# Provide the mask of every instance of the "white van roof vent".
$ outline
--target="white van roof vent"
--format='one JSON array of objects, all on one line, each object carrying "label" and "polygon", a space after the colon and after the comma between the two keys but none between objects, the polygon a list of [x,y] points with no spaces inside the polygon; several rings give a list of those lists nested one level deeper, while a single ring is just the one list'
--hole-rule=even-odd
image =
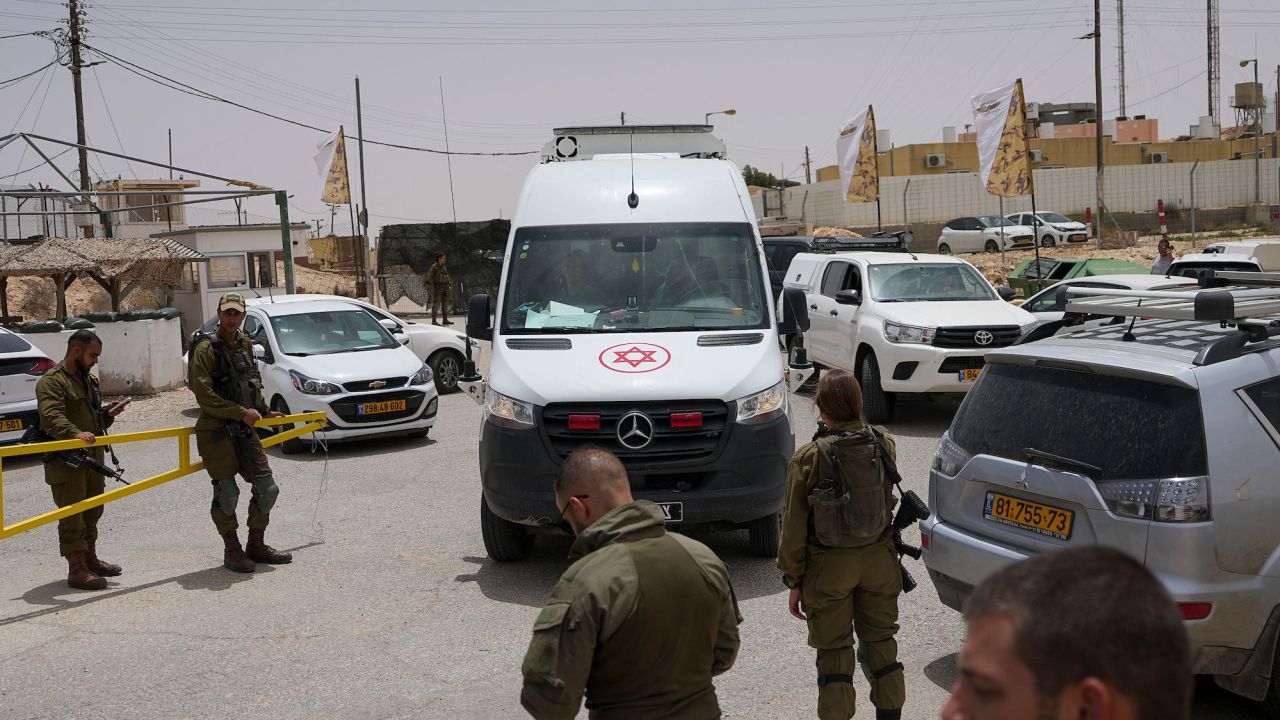
[{"label": "white van roof vent", "polygon": [[544,146],[541,155],[542,163],[591,159],[601,155],[659,154],[666,157],[705,159],[725,159],[727,154],[724,142],[712,134],[710,125],[647,125],[621,126],[565,127],[553,129],[554,138]]}]

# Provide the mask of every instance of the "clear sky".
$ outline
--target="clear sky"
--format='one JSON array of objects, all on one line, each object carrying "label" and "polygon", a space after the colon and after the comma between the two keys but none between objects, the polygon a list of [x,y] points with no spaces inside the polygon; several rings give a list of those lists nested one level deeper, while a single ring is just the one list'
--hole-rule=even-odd
[{"label": "clear sky", "polygon": [[[836,128],[868,103],[896,145],[941,140],[943,126],[972,123],[968,97],[1022,76],[1030,102],[1093,101],[1093,42],[1075,39],[1091,31],[1092,3],[1085,0],[707,0],[649,3],[614,0],[365,0],[364,4],[323,0],[112,0],[87,4],[88,44],[117,59],[89,52],[84,84],[89,145],[163,161],[168,128],[174,131],[174,164],[290,190],[295,220],[329,216],[312,158],[322,133],[164,87],[139,75],[157,73],[186,86],[307,125],[355,133],[354,76],[361,78],[367,139],[444,150],[440,84],[442,78],[452,151],[513,152],[539,150],[556,125],[616,124],[624,111],[628,123],[702,123],[704,113],[733,108],[737,115],[711,117],[735,161],[803,180],[804,147],[809,145],[814,168],[834,163]],[[1205,2],[1201,0],[1131,0],[1125,4],[1128,114],[1158,117],[1162,136],[1182,135],[1207,109]],[[76,135],[70,73],[59,65],[7,84],[55,59],[54,44],[40,36],[0,38],[0,135],[18,129],[72,141]],[[447,221],[453,216],[447,163],[442,155],[365,145],[371,226],[408,221]],[[1237,62],[1258,55],[1267,97],[1274,97],[1280,53],[1280,4],[1273,0],[1221,0],[1221,69],[1224,124],[1232,124],[1229,102],[1235,83],[1253,79]],[[509,217],[532,157],[454,156],[451,165],[459,220]],[[67,8],[57,0],[0,0],[0,36],[58,28]],[[1103,5],[1104,115],[1117,113],[1116,1]],[[0,184],[60,183],[47,168],[2,178],[39,164],[35,154],[13,145],[0,151]],[[90,163],[95,177],[164,177],[166,172],[103,157]],[[357,185],[355,142],[349,143],[353,185]],[[75,169],[74,152],[57,159],[66,170]]]}]

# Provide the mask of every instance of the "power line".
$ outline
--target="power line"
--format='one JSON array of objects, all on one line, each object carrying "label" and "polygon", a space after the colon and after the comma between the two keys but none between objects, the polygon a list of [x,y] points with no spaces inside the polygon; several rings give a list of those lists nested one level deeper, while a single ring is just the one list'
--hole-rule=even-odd
[{"label": "power line", "polygon": [[40,68],[19,76],[5,80],[0,81],[0,88],[10,84],[15,83],[44,71],[58,62],[58,58],[56,58]]},{"label": "power line", "polygon": [[[122,154],[126,153],[111,111],[97,71],[95,66],[93,70],[95,82],[99,89],[103,102],[104,109],[105,109]],[[126,165],[134,179],[138,177],[130,161],[126,159]]]},{"label": "power line", "polygon": [[[268,112],[221,97],[122,59],[82,42],[83,46],[110,60],[115,64],[143,78],[174,90],[205,99],[223,103],[289,124],[323,133],[329,133],[329,130]],[[443,155],[476,156],[520,156],[539,154],[539,150],[515,152],[474,152],[452,151],[371,140],[365,138],[366,143],[387,147]]]},{"label": "power line", "polygon": [[[0,180],[12,178],[40,168],[46,165],[48,163],[42,162],[37,165],[8,175],[0,176]],[[50,157],[50,160],[54,160],[69,152],[74,149],[69,147],[58,153]]]}]

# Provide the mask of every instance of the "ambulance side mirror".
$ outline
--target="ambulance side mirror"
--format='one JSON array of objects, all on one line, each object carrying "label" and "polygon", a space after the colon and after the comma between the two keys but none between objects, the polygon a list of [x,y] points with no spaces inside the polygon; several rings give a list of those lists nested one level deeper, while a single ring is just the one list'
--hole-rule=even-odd
[{"label": "ambulance side mirror", "polygon": [[804,291],[797,288],[784,288],[781,297],[781,318],[778,325],[779,334],[787,335],[806,332],[810,328],[810,324]]},{"label": "ambulance side mirror", "polygon": [[486,294],[482,293],[471,296],[469,301],[466,334],[473,339],[491,341],[493,336],[493,331],[490,318],[492,313],[490,297]]}]

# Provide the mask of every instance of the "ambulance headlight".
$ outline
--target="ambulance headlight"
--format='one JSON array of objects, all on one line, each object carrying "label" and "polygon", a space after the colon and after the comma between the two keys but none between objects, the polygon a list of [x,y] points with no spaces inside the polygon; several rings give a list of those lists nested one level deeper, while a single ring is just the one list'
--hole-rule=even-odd
[{"label": "ambulance headlight", "polygon": [[490,386],[486,391],[483,413],[485,420],[497,426],[516,429],[529,429],[534,427],[534,405],[511,398],[495,391]]},{"label": "ambulance headlight", "polygon": [[787,401],[785,380],[775,385],[758,393],[736,400],[737,412],[737,423],[742,424],[760,424],[781,416],[787,411]]}]

